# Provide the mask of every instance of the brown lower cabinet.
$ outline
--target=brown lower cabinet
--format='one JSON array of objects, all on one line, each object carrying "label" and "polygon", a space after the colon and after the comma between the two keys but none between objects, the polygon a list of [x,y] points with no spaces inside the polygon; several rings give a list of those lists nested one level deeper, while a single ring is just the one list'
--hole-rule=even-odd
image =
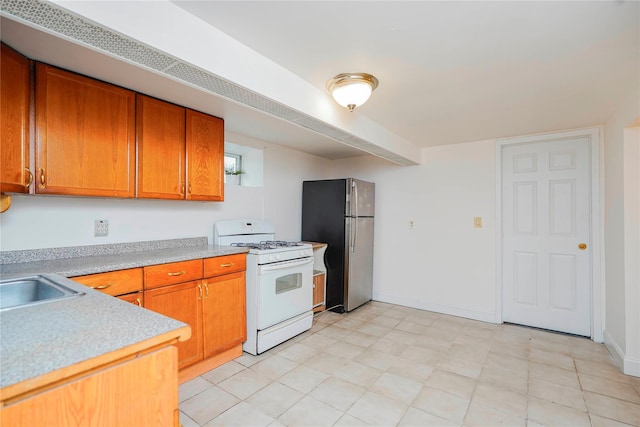
[{"label": "brown lower cabinet", "polygon": [[129,355],[120,362],[103,369],[97,369],[74,377],[67,382],[56,383],[49,388],[14,402],[4,402],[0,415],[0,425],[5,426],[147,426],[179,426],[178,397],[178,379],[176,363],[176,347],[169,345],[143,355]]},{"label": "brown lower cabinet", "polygon": [[[189,324],[192,330],[192,336],[188,341],[178,343],[178,365],[180,369],[194,367],[181,373],[181,380],[188,378],[197,373],[200,366],[207,370],[242,354],[241,344],[246,340],[246,289],[245,280],[246,254],[230,255],[144,267],[144,307],[151,310]],[[174,283],[182,277],[187,277],[191,280],[180,283]]]},{"label": "brown lower cabinet", "polygon": [[148,290],[144,292],[144,306],[148,309],[189,324],[193,333],[189,340],[175,344],[178,348],[178,367],[183,368],[203,360],[238,345],[246,340],[245,273],[241,272],[221,276]]},{"label": "brown lower cabinet", "polygon": [[191,368],[180,373],[180,381],[185,381],[234,358],[242,354],[242,344],[246,339],[246,288],[245,282],[246,256],[244,253],[154,265],[144,267],[73,277],[72,279],[92,288],[188,324],[191,328],[191,339],[174,344],[178,349],[178,369]]},{"label": "brown lower cabinet", "polygon": [[316,312],[325,311],[325,274],[321,273],[313,276],[313,287],[314,285],[313,294],[313,311]]},{"label": "brown lower cabinet", "polygon": [[243,343],[247,338],[246,325],[246,296],[245,275],[244,271],[202,280],[205,293],[203,301],[203,307],[204,357],[206,358]]},{"label": "brown lower cabinet", "polygon": [[148,309],[186,323],[191,327],[192,334],[189,340],[177,343],[178,353],[178,368],[183,368],[193,364],[203,359],[203,330],[202,326],[203,306],[203,293],[202,284],[198,280],[144,291],[144,306]]}]

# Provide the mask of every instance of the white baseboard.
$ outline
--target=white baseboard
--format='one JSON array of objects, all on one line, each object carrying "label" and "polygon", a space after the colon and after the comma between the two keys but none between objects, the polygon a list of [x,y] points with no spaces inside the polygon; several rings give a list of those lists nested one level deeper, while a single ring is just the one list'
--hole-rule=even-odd
[{"label": "white baseboard", "polygon": [[373,299],[377,301],[395,304],[434,312],[486,322],[495,324],[496,322],[495,312],[483,311],[469,309],[446,305],[436,304],[415,299],[416,298],[406,298],[388,294],[380,293],[373,293]]},{"label": "white baseboard", "polygon": [[632,359],[626,355],[614,338],[605,329],[604,334],[604,343],[612,356],[617,366],[621,369],[624,374],[633,376],[640,377],[640,360]]},{"label": "white baseboard", "polygon": [[629,358],[625,358],[624,363],[623,371],[625,374],[637,377],[640,377],[640,360],[634,360]]}]

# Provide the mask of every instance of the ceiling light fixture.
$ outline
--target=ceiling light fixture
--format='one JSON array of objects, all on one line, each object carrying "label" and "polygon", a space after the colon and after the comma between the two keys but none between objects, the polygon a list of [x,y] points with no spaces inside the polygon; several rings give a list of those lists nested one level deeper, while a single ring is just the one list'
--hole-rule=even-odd
[{"label": "ceiling light fixture", "polygon": [[342,106],[347,108],[352,112],[355,107],[360,106],[368,100],[373,90],[377,88],[378,84],[378,80],[372,75],[364,73],[344,73],[337,75],[327,82],[327,88],[332,94],[336,102]]}]

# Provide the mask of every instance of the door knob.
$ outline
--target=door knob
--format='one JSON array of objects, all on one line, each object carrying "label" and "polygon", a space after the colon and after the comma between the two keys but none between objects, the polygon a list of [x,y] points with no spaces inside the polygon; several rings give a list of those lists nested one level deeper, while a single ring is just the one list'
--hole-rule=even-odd
[{"label": "door knob", "polygon": [[580,243],[578,246],[579,249],[582,250],[586,250],[587,248],[587,244],[585,243]]}]

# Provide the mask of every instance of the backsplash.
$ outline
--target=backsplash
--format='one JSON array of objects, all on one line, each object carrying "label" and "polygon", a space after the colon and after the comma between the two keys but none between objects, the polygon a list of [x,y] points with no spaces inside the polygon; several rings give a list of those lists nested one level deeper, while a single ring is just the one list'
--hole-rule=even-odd
[{"label": "backsplash", "polygon": [[98,245],[38,249],[28,250],[6,251],[0,252],[0,264],[20,263],[58,259],[64,259],[91,256],[112,255],[132,252],[156,250],[174,248],[182,248],[196,246],[208,246],[208,237],[198,237],[196,238],[174,239]]}]

